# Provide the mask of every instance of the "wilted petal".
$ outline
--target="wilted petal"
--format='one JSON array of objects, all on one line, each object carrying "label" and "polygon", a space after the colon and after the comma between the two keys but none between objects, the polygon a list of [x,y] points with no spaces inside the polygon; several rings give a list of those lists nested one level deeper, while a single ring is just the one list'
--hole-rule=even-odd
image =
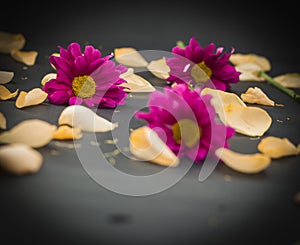
[{"label": "wilted petal", "polygon": [[275,159],[275,158],[279,158],[287,156],[296,155],[300,154],[300,149],[297,148],[289,139],[285,138],[281,138],[272,136],[268,136],[268,137],[263,138],[258,145],[258,150],[268,156]]},{"label": "wilted petal", "polygon": [[49,81],[52,79],[56,79],[57,78],[57,74],[55,73],[49,73],[45,75],[44,76],[41,81],[41,85],[43,86]]},{"label": "wilted petal", "polygon": [[273,79],[285,87],[290,88],[296,88],[296,89],[300,88],[300,73],[288,73],[284,74],[273,77]]},{"label": "wilted petal", "polygon": [[15,92],[11,93],[5,86],[1,85],[0,86],[0,100],[7,100],[13,98],[17,96],[19,90],[17,89]]},{"label": "wilted petal", "polygon": [[75,128],[79,128],[83,131],[92,132],[105,132],[110,131],[117,127],[117,125],[109,121],[102,117],[98,116],[95,112],[88,108],[84,106],[78,105],[73,105],[65,108],[61,113],[58,119],[58,124],[61,125],[65,124]]},{"label": "wilted petal", "polygon": [[258,104],[270,106],[274,106],[275,104],[275,102],[268,97],[260,88],[256,87],[252,88],[251,86],[250,88],[248,88],[246,92],[241,94],[241,98],[244,102],[254,104]]},{"label": "wilted petal", "polygon": [[65,125],[62,125],[57,128],[57,129],[53,134],[53,139],[58,140],[76,140],[81,138],[82,136],[81,129],[79,128],[73,128],[69,126]]},{"label": "wilted petal", "polygon": [[164,166],[168,166],[173,167],[177,166],[179,164],[179,160],[177,157],[170,149],[160,138],[153,130],[146,126],[136,129],[130,133],[130,150],[132,154],[141,160],[148,161]]},{"label": "wilted petal", "polygon": [[41,153],[27,145],[23,144],[19,144],[15,143],[0,147],[0,163],[1,169],[11,174],[18,175],[32,174],[38,172],[42,165],[43,161],[43,157]]},{"label": "wilted petal", "polygon": [[149,64],[148,63],[145,59],[135,48],[129,47],[124,47],[122,48],[115,48],[114,51],[115,59],[117,62],[126,66],[135,67],[145,67]]},{"label": "wilted petal", "polygon": [[26,64],[24,65],[32,66],[34,65],[37,57],[38,53],[37,51],[26,51],[12,50],[10,54],[16,61]]},{"label": "wilted petal", "polygon": [[250,154],[244,154],[232,151],[232,150],[224,148],[220,148],[216,150],[216,155],[221,159],[223,163],[234,170],[242,173],[253,174],[258,173],[262,171],[268,167],[271,163],[271,158],[263,154],[258,153]]},{"label": "wilted petal", "polygon": [[255,64],[260,67],[261,70],[265,71],[269,71],[271,68],[271,64],[269,60],[265,57],[257,54],[253,54],[253,53],[248,54],[234,53],[236,54],[232,54],[229,60],[232,63],[235,65],[239,65],[247,63],[250,63]]},{"label": "wilted petal", "polygon": [[0,53],[11,54],[9,53],[13,50],[21,50],[24,46],[26,41],[24,36],[23,34],[6,32],[0,31]]},{"label": "wilted petal", "polygon": [[8,131],[6,131],[0,134],[0,143],[22,143],[30,146],[36,148],[44,146],[50,142],[53,134],[57,127],[48,123],[48,122],[37,119],[30,119],[21,122]]},{"label": "wilted petal", "polygon": [[41,89],[39,88],[35,88],[31,90],[28,93],[24,91],[21,91],[15,103],[15,104],[17,108],[21,108],[30,106],[37,105],[43,103],[46,99],[48,95],[48,94]]},{"label": "wilted petal", "polygon": [[161,58],[163,59],[153,60],[148,64],[147,68],[152,74],[161,79],[167,79],[169,77],[170,67],[167,65],[166,60],[165,58]]},{"label": "wilted petal", "polygon": [[6,119],[3,113],[1,111],[0,113],[0,129],[4,129],[5,131],[6,127]]},{"label": "wilted petal", "polygon": [[0,71],[0,84],[5,84],[10,82],[14,76],[14,72],[4,71]]}]

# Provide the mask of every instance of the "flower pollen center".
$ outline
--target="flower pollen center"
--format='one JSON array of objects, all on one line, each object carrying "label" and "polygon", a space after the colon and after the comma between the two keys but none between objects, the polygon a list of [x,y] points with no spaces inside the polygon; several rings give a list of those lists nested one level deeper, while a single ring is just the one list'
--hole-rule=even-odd
[{"label": "flower pollen center", "polygon": [[212,70],[206,65],[204,61],[203,61],[199,63],[194,65],[191,70],[191,75],[195,82],[206,82],[207,80],[211,78],[212,74]]},{"label": "flower pollen center", "polygon": [[79,76],[74,78],[72,84],[72,88],[75,95],[84,99],[92,97],[95,94],[96,90],[96,84],[94,80],[91,76],[85,75],[81,76]]},{"label": "flower pollen center", "polygon": [[202,132],[201,128],[199,127],[197,123],[189,119],[184,119],[180,120],[174,124],[172,126],[173,137],[176,143],[180,144],[183,140],[187,147],[191,148],[197,144],[200,139]]}]

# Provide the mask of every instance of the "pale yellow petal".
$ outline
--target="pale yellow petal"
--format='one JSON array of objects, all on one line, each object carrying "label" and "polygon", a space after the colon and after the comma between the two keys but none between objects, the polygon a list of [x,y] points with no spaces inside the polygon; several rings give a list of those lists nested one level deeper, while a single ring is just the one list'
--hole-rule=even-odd
[{"label": "pale yellow petal", "polygon": [[15,143],[16,144],[11,144],[0,147],[0,168],[6,172],[19,176],[27,174],[31,174],[35,173],[39,171],[42,165],[43,161],[43,157],[41,153],[27,145]]},{"label": "pale yellow petal", "polygon": [[271,163],[271,158],[263,154],[258,153],[250,154],[244,154],[233,151],[229,149],[224,148],[220,148],[215,151],[217,156],[221,159],[223,163],[232,169],[239,172],[249,174],[253,174],[258,173],[266,169]]},{"label": "pale yellow petal", "polygon": [[5,131],[6,127],[6,118],[2,112],[0,112],[0,129],[4,129]]},{"label": "pale yellow petal", "polygon": [[0,53],[11,54],[9,53],[13,50],[21,50],[24,46],[26,41],[24,36],[23,34],[0,31]]},{"label": "pale yellow petal", "polygon": [[30,146],[36,148],[44,146],[50,142],[53,134],[56,129],[56,126],[44,121],[37,119],[30,119],[21,122],[9,130],[4,132],[0,134],[0,143],[22,143]]},{"label": "pale yellow petal", "polygon": [[235,67],[238,72],[241,72],[239,79],[241,81],[256,81],[260,82],[265,80],[263,79],[265,78],[258,76],[259,71],[261,71],[261,67],[254,63],[243,63],[241,64],[235,66]]},{"label": "pale yellow petal", "polygon": [[[60,53],[53,52],[55,53],[52,53],[49,57],[51,56],[60,57]],[[55,66],[51,63],[50,62],[51,67],[55,70],[56,70]]]},{"label": "pale yellow petal", "polygon": [[27,51],[13,50],[11,51],[11,55],[16,61],[26,64],[24,65],[32,66],[34,65],[37,57],[38,53],[37,51]]},{"label": "pale yellow petal", "polygon": [[249,87],[246,92],[241,94],[241,98],[244,102],[253,104],[257,104],[270,106],[274,106],[275,104],[275,102],[268,97],[260,88],[256,87]]},{"label": "pale yellow petal", "polygon": [[179,163],[179,159],[170,149],[159,137],[153,130],[146,126],[144,126],[134,130],[130,133],[130,151],[133,155],[139,159],[144,161],[148,161],[160,165],[165,166],[176,167]]},{"label": "pale yellow petal", "polygon": [[300,73],[288,73],[284,74],[273,77],[273,79],[285,87],[290,88],[300,88]]},{"label": "pale yellow petal", "polygon": [[125,65],[125,66],[136,67],[145,67],[149,64],[148,63],[145,59],[135,48],[129,47],[124,47],[120,48],[115,48],[114,51],[115,60],[119,63]]},{"label": "pale yellow petal", "polygon": [[15,104],[17,108],[21,108],[31,106],[37,105],[43,103],[46,99],[48,95],[48,94],[41,89],[39,88],[35,88],[31,90],[28,93],[24,91],[21,91],[15,103]]},{"label": "pale yellow petal", "polygon": [[129,92],[151,92],[155,91],[155,89],[152,85],[152,84],[142,77],[132,72],[134,71],[130,68],[129,68],[127,72],[120,75],[120,79],[121,78],[128,82],[127,83],[123,83],[119,85],[125,87],[124,90],[124,91]]},{"label": "pale yellow petal", "polygon": [[49,73],[45,75],[44,76],[41,81],[41,85],[44,86],[48,81],[52,79],[56,79],[57,75],[56,73]]},{"label": "pale yellow petal", "polygon": [[252,53],[246,54],[238,53],[234,53],[236,54],[232,54],[230,58],[230,62],[235,65],[238,65],[246,63],[251,63],[255,64],[259,66],[261,70],[265,71],[269,71],[271,68],[271,64],[269,60],[269,59],[264,56]]},{"label": "pale yellow petal", "polygon": [[222,122],[226,125],[230,126],[235,129],[236,132],[249,136],[261,136],[271,127],[272,119],[269,115],[264,109],[257,107],[251,106],[253,107],[245,107],[234,103],[224,106],[224,117],[221,117]]},{"label": "pale yellow petal", "polygon": [[161,58],[163,59],[153,60],[148,64],[147,68],[152,74],[161,79],[167,79],[169,77],[170,67],[167,65],[166,60],[165,58]]},{"label": "pale yellow petal", "polygon": [[92,110],[84,106],[80,105],[73,105],[66,107],[61,113],[58,119],[58,123],[59,125],[63,125],[65,124],[75,128],[79,128],[83,131],[90,132],[107,132],[112,130],[116,128],[118,124],[114,123],[113,123],[102,117],[98,115]]},{"label": "pale yellow petal", "polygon": [[201,95],[205,95],[208,94],[212,96],[211,103],[212,105],[215,109],[217,113],[223,122],[225,121],[224,116],[225,118],[224,111],[224,106],[226,106],[232,104],[236,104],[241,106],[246,107],[246,104],[242,101],[240,97],[234,93],[210,88],[205,88],[201,91]]},{"label": "pale yellow petal", "polygon": [[81,128],[73,128],[69,126],[65,125],[61,125],[63,126],[59,126],[55,132],[53,134],[53,139],[58,140],[76,140],[82,138]]},{"label": "pale yellow petal", "polygon": [[10,80],[11,82],[14,76],[14,72],[4,71],[0,71],[0,84],[5,84],[10,82]]},{"label": "pale yellow petal", "polygon": [[275,159],[275,158],[279,158],[287,156],[296,155],[300,154],[299,150],[289,139],[285,138],[281,138],[273,136],[270,136],[263,138],[258,145],[258,150],[268,156]]},{"label": "pale yellow petal", "polygon": [[11,93],[5,86],[1,85],[0,86],[0,100],[7,100],[13,98],[17,96],[19,90],[17,89],[15,92]]}]

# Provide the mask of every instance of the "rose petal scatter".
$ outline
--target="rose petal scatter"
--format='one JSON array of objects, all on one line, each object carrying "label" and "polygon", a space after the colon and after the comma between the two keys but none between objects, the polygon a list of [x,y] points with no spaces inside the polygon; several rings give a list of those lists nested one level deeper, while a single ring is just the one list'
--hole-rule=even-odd
[{"label": "rose petal scatter", "polygon": [[161,91],[152,92],[149,98],[148,104],[149,112],[139,111],[136,114],[136,118],[148,121],[148,127],[154,130],[173,152],[179,157],[187,156],[195,162],[199,162],[208,156],[211,148],[213,153],[211,157],[215,157],[214,153],[216,149],[223,147],[228,148],[228,139],[232,137],[235,132],[233,128],[217,123],[216,118],[216,113],[213,106],[210,103],[211,95],[200,96],[198,89],[191,90],[187,84],[180,84],[172,88],[167,86]]},{"label": "rose petal scatter", "polygon": [[117,85],[127,82],[119,76],[128,70],[124,65],[117,65],[110,59],[113,55],[110,55],[103,57],[99,50],[90,45],[85,46],[84,52],[82,53],[80,45],[75,42],[69,45],[67,49],[60,47],[60,55],[51,55],[49,58],[50,63],[54,66],[57,72],[57,76],[45,83],[43,90],[48,93],[48,99],[50,103],[57,104],[69,104],[67,105],[82,104],[89,107],[110,108],[114,108],[119,105],[123,105],[126,103],[125,98],[127,95],[123,87]]},{"label": "rose petal scatter", "polygon": [[190,83],[194,86],[204,87],[213,87],[217,89],[225,91],[230,88],[230,84],[239,82],[239,78],[240,72],[236,71],[235,67],[229,63],[229,59],[234,50],[234,49],[229,53],[224,52],[224,48],[220,47],[216,49],[216,45],[212,43],[203,48],[200,45],[194,37],[189,40],[189,45],[183,48],[176,45],[172,50],[174,57],[165,59],[170,69],[170,75],[167,80],[170,84]]}]

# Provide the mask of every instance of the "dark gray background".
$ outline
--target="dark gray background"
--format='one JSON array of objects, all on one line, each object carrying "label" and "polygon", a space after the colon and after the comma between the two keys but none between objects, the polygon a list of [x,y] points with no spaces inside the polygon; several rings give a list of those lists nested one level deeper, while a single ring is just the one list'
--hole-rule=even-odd
[{"label": "dark gray background", "polygon": [[[220,163],[217,168],[204,183],[197,180],[202,165],[195,165],[180,182],[164,192],[146,197],[128,197],[111,192],[97,184],[84,170],[74,150],[60,147],[53,142],[39,150],[44,156],[43,168],[34,176],[14,177],[1,173],[0,178],[1,201],[0,240],[2,244],[16,244],[28,242],[39,244],[62,244],[68,242],[76,244],[229,244],[300,244],[300,209],[293,200],[293,196],[300,190],[299,171],[300,173],[299,156],[274,160],[269,168],[260,174],[246,175],[235,172]],[[23,65],[14,61],[7,55],[0,54],[0,70],[11,70],[15,72],[14,80],[6,87],[13,89],[27,90],[38,86],[43,75],[53,70],[46,59],[50,54],[58,51],[57,45],[65,47],[71,42],[89,43],[99,48],[106,56],[116,47],[131,46],[141,50],[157,50],[170,51],[178,39],[187,42],[194,35],[202,46],[213,42],[229,51],[233,46],[237,52],[261,54],[269,58],[272,64],[271,76],[289,72],[299,72],[299,41],[296,6],[288,1],[264,5],[257,1],[246,3],[196,1],[168,2],[143,1],[137,2],[90,2],[66,3],[59,1],[48,1],[35,4],[30,2],[12,3],[3,3],[0,19],[0,30],[23,33],[27,40],[24,50],[35,50],[39,52],[36,65],[23,71]],[[274,100],[285,107],[264,107],[274,119],[270,129],[265,135],[288,137],[294,144],[300,143],[299,122],[299,104],[267,83],[238,83],[231,89],[239,95],[250,86],[259,86]],[[12,100],[0,102],[0,110],[7,115],[9,128],[26,119],[38,118],[57,124],[57,118],[64,107],[46,103],[33,108],[16,109]],[[123,171],[138,174],[147,174],[163,170],[159,166],[143,163],[139,164],[120,156],[115,166]],[[230,142],[231,148],[244,153],[256,152],[257,141],[238,134]],[[147,100],[147,94],[131,97],[121,113],[126,112],[138,99]],[[98,136],[101,143],[110,138],[110,134],[102,134]],[[156,85],[161,86],[161,82],[145,74]],[[89,137],[88,133],[79,143],[87,144]],[[103,115],[109,118],[112,110],[104,110]],[[104,152],[114,147],[102,144]],[[50,155],[53,149],[59,152],[58,156]],[[226,181],[225,175],[231,176],[231,181]],[[141,122],[133,122],[134,127]]]}]

